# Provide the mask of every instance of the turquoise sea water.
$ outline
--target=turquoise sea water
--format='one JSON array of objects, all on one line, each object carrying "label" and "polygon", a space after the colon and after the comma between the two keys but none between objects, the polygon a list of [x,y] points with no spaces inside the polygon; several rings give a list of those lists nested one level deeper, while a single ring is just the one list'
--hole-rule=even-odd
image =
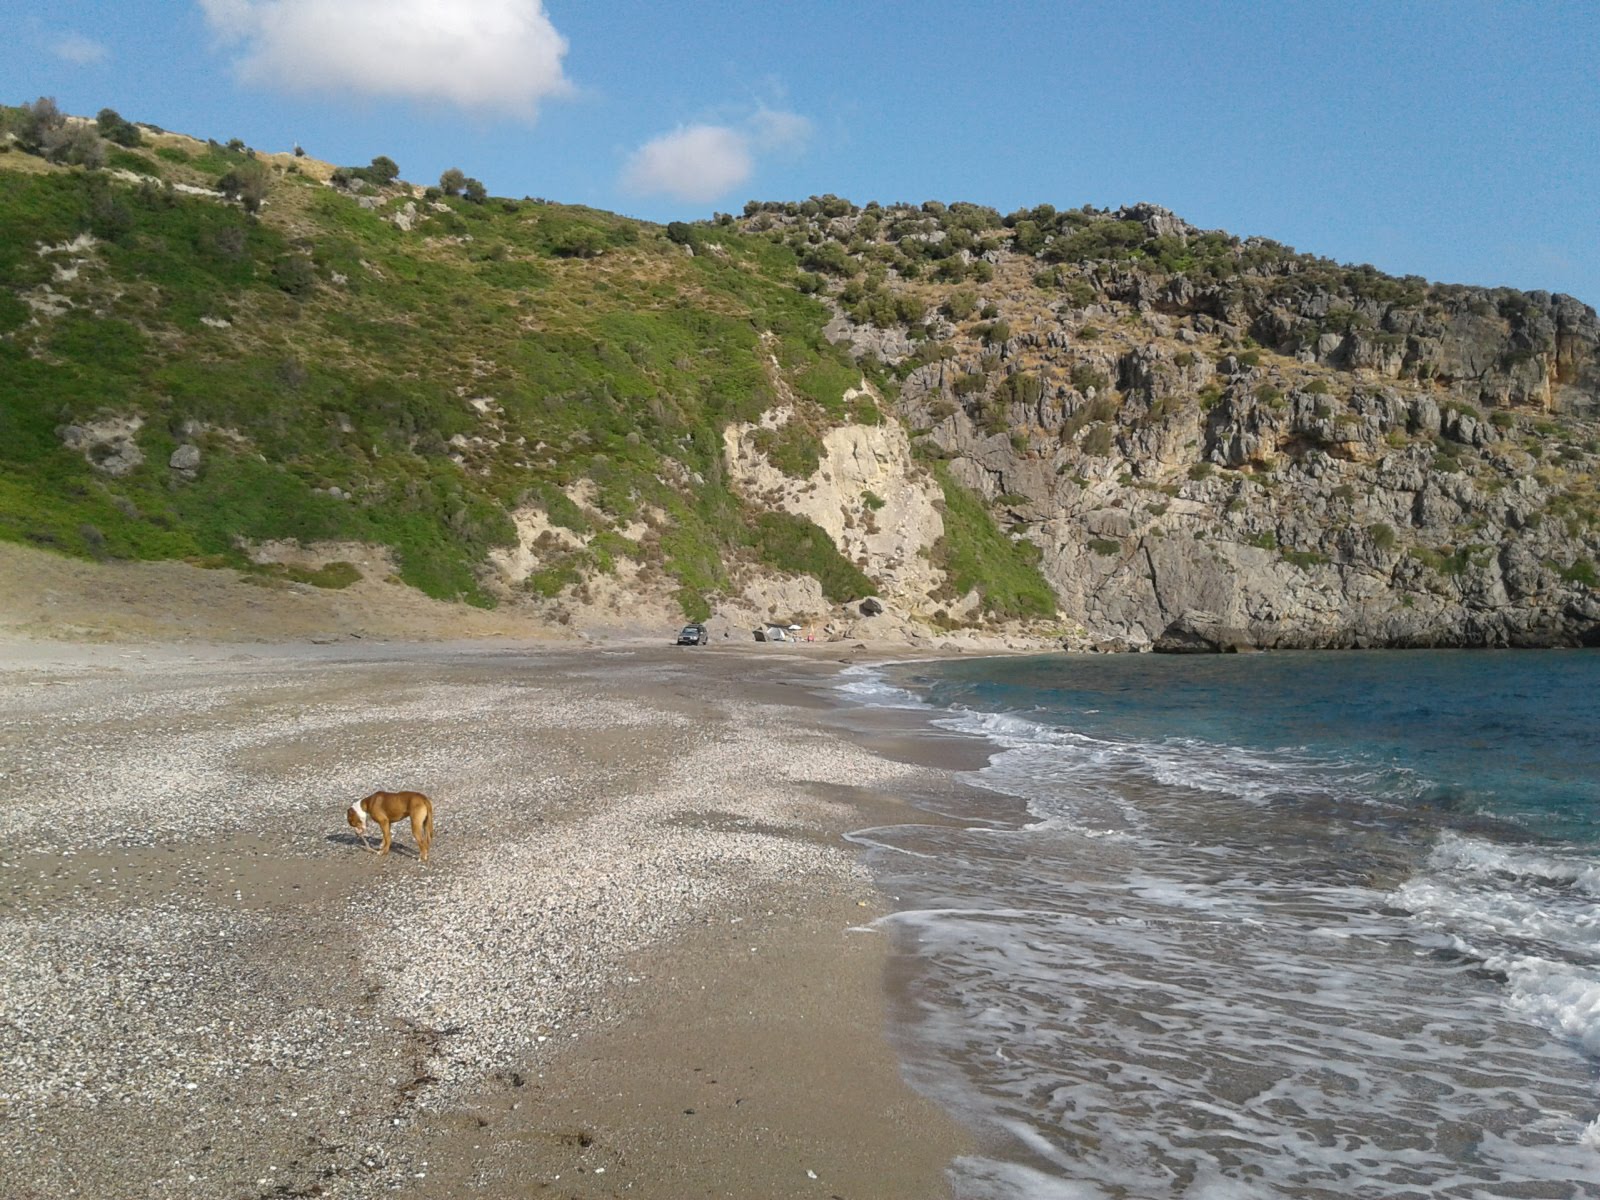
[{"label": "turquoise sea water", "polygon": [[958,826],[900,826],[857,834],[902,909],[884,923],[908,972],[897,1033],[914,1082],[958,1111],[981,1132],[981,1150],[956,1164],[955,1187],[963,1200],[1033,1197],[1600,1197],[1600,654],[1415,652],[1183,657],[1126,656],[972,660],[853,672],[842,687],[856,702],[920,707],[943,726],[989,739],[996,752]]}]

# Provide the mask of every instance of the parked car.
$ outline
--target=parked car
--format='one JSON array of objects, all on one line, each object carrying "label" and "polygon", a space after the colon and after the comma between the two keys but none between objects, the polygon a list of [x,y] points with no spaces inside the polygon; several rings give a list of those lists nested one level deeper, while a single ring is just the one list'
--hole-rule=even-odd
[{"label": "parked car", "polygon": [[704,645],[708,643],[709,637],[707,628],[702,624],[691,624],[684,626],[677,638],[677,645]]}]

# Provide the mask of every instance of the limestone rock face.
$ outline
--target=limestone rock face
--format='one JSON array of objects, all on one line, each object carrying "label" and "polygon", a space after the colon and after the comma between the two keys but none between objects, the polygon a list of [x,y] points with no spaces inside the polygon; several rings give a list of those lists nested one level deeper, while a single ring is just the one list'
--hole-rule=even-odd
[{"label": "limestone rock face", "polygon": [[[1126,259],[1055,269],[1056,294],[1039,288],[1051,258],[1003,246],[983,252],[994,282],[971,289],[987,320],[928,319],[912,359],[889,330],[856,324],[841,307],[828,335],[857,355],[901,364],[896,411],[926,453],[941,458],[950,477],[986,501],[998,525],[1033,544],[1078,646],[1140,648],[1230,644],[1264,648],[1600,644],[1600,320],[1572,297],[1440,285],[1306,262],[1267,244],[1233,240],[1244,268],[1219,283]],[[1163,210],[1145,205],[1075,219],[1079,229],[1105,218],[1121,236],[1136,223],[1169,254],[1216,240]]]},{"label": "limestone rock face", "polygon": [[[788,476],[771,463],[756,445],[759,425],[734,423],[724,430],[724,452],[730,480],[737,491],[757,505],[806,517],[826,532],[845,557],[859,564],[879,586],[881,593],[903,607],[922,609],[943,581],[943,574],[930,562],[927,552],[943,535],[942,494],[938,484],[914,461],[908,436],[898,421],[875,425],[844,425],[826,431],[821,438],[822,451],[817,470],[804,479]],[[798,418],[786,407],[766,414],[772,427]]]}]

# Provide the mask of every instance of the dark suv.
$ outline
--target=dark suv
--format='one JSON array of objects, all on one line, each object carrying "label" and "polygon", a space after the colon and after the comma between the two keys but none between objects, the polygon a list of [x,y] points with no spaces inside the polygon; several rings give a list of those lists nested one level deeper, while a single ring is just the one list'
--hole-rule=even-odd
[{"label": "dark suv", "polygon": [[709,639],[708,631],[703,624],[689,624],[682,629],[677,639],[677,645],[706,645]]}]

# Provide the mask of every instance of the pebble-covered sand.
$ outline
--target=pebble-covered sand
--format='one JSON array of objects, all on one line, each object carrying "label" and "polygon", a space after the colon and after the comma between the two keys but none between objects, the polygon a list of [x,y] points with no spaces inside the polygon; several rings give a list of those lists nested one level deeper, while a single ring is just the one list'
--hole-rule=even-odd
[{"label": "pebble-covered sand", "polygon": [[[430,1167],[408,1131],[419,1121],[551,1057],[618,1014],[643,954],[693,927],[762,916],[784,894],[872,899],[872,888],[840,832],[853,822],[842,788],[902,790],[926,771],[869,754],[784,703],[772,663],[701,651],[465,652],[434,646],[154,656],[110,646],[46,665],[0,665],[0,1016],[0,1171],[9,1197],[369,1196],[422,1185]],[[343,819],[349,802],[378,788],[426,790],[437,804],[433,859],[421,865],[406,825],[387,860],[368,854]]]}]

